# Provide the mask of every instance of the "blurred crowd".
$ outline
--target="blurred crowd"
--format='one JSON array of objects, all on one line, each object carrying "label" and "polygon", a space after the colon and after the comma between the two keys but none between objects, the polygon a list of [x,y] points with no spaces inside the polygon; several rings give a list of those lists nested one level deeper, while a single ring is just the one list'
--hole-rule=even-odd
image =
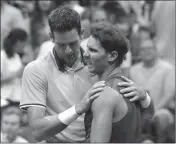
[{"label": "blurred crowd", "polygon": [[106,0],[96,1],[83,0],[75,1],[53,0],[47,1],[37,0],[33,1],[29,0],[10,0],[2,0],[1,3],[1,142],[36,142],[32,134],[28,124],[28,118],[25,111],[20,111],[18,107],[21,96],[21,80],[24,68],[30,62],[40,57],[44,56],[47,52],[51,50],[54,45],[49,35],[48,15],[52,10],[61,5],[66,5],[77,11],[81,17],[81,23],[84,30],[81,46],[86,52],[87,47],[86,46],[90,33],[90,28],[91,24],[103,21],[108,21],[118,26],[130,41],[131,46],[130,50],[127,54],[126,59],[121,66],[125,75],[144,88],[149,94],[153,100],[156,112],[152,120],[144,122],[143,135],[144,133],[144,142],[175,142],[175,72],[175,1],[110,1]]}]

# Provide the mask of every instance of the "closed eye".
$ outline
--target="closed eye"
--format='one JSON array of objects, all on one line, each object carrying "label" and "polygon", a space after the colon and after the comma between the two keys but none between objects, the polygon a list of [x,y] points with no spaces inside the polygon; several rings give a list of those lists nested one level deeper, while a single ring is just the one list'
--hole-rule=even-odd
[{"label": "closed eye", "polygon": [[89,48],[89,51],[92,52],[96,52],[98,51],[92,48]]}]

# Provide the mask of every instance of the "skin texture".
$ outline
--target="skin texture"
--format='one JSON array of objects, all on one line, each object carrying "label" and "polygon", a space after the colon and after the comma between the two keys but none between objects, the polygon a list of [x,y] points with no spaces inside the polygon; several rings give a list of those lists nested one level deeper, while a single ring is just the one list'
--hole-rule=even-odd
[{"label": "skin texture", "polygon": [[[125,116],[128,111],[128,108],[125,102],[120,94],[116,91],[109,87],[106,87],[103,92],[102,91],[99,98],[98,98],[93,102],[91,110],[92,110],[93,114],[93,119],[91,128],[91,132],[90,141],[93,142],[109,142],[110,138],[111,138],[112,126],[112,122],[116,122],[120,120]],[[117,106],[117,100],[119,104]],[[107,96],[108,94],[108,98]]]},{"label": "skin texture", "polygon": [[79,51],[81,37],[79,36],[77,30],[75,29],[70,30],[72,31],[64,32],[54,32],[53,34],[53,38],[52,36],[53,41],[55,44],[55,49],[57,53],[58,56],[66,62],[68,66],[72,66],[78,58],[80,54],[80,49]]},{"label": "skin texture", "polygon": [[141,45],[140,54],[141,57],[143,62],[147,65],[148,63],[148,65],[152,64],[156,61],[157,57],[157,51],[155,47],[154,42],[149,40],[145,40],[147,41],[143,41]]},{"label": "skin texture", "polygon": [[87,44],[88,49],[87,50],[84,54],[85,59],[86,58],[88,65],[89,70],[91,73],[95,73],[98,74],[102,73],[102,71],[106,71],[104,70],[108,67],[108,63],[107,60],[108,56],[109,55],[105,54],[105,50],[101,47],[99,42],[94,37],[90,36],[90,37]]},{"label": "skin texture", "polygon": [[98,22],[107,21],[108,19],[106,12],[102,10],[95,10],[95,11],[92,16],[92,21],[93,23]]}]

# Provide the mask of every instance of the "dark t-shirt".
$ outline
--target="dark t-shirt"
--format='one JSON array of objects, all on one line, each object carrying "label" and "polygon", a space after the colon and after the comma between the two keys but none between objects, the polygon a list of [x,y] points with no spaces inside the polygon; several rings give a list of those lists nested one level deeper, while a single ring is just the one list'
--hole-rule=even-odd
[{"label": "dark t-shirt", "polygon": [[[112,124],[112,129],[111,138],[109,142],[116,143],[131,143],[140,142],[141,140],[141,127],[142,129],[141,122],[142,118],[141,117],[141,110],[140,103],[138,102],[133,103],[129,102],[129,99],[125,98],[124,99],[128,107],[128,111],[124,118],[117,122]],[[115,68],[109,75],[106,81],[106,85],[107,85],[116,90],[119,91],[119,88],[117,87],[117,83],[122,81],[120,77],[121,75],[118,68]],[[84,123],[85,121],[86,138],[88,139],[85,141],[89,141],[90,137],[91,127],[93,117],[92,114],[91,110],[90,110],[86,113]]]}]

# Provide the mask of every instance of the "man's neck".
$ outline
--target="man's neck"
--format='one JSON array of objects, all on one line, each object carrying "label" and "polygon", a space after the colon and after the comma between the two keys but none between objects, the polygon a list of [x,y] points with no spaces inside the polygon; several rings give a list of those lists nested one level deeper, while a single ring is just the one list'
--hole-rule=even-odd
[{"label": "man's neck", "polygon": [[115,65],[109,65],[109,67],[105,69],[106,70],[102,73],[97,75],[98,76],[98,80],[101,81],[102,80],[106,80],[106,79],[109,75],[116,67]]},{"label": "man's neck", "polygon": [[154,66],[158,60],[158,58],[156,58],[150,61],[146,61],[144,62],[144,66],[149,68]]}]

